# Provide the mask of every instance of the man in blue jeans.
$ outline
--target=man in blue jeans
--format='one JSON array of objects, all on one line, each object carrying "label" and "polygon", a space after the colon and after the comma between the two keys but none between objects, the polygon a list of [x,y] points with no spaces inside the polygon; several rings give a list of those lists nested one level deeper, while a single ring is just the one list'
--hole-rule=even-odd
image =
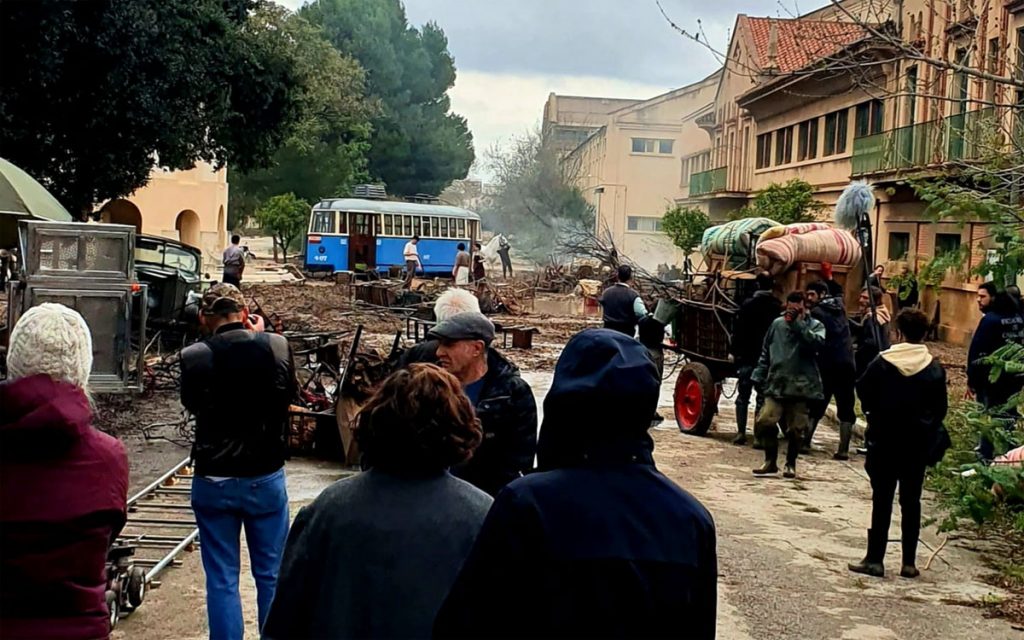
[{"label": "man in blue jeans", "polygon": [[253,332],[242,293],[231,284],[217,284],[204,295],[200,321],[211,337],[182,351],[181,397],[183,406],[196,417],[196,434],[192,452],[195,474],[192,493],[192,505],[200,532],[202,560],[206,576],[208,620],[211,640],[241,640],[244,629],[239,591],[240,533],[244,526],[257,593],[259,623],[261,628],[272,602],[289,523],[288,503],[283,466],[286,450],[287,410],[296,393],[295,372],[289,345],[281,335]]}]

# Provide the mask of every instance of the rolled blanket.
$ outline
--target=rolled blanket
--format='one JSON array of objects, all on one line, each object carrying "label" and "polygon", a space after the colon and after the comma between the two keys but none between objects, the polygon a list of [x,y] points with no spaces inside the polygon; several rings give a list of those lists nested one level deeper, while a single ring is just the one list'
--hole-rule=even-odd
[{"label": "rolled blanket", "polygon": [[807,223],[795,223],[787,225],[781,225],[767,229],[760,236],[760,241],[764,241],[786,235],[800,234],[818,230],[826,230],[832,228],[830,224],[821,222],[809,222]]},{"label": "rolled blanket", "polygon": [[791,234],[759,242],[756,249],[758,267],[775,276],[785,271],[798,262],[822,263],[827,262],[837,265],[851,266],[861,259],[861,250],[855,238],[847,231],[839,229],[825,229],[799,234]]},{"label": "rolled blanket", "polygon": [[732,221],[706,229],[703,235],[701,245],[701,252],[705,255],[713,254],[735,256],[745,258],[750,255],[750,237],[758,237],[767,229],[778,226],[778,223],[766,218],[747,218]]}]

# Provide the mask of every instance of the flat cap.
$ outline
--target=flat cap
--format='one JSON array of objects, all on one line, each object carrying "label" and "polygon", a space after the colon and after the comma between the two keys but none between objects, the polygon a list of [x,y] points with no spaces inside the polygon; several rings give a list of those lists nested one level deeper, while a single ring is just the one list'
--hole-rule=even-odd
[{"label": "flat cap", "polygon": [[238,288],[231,284],[222,283],[212,286],[203,296],[201,310],[204,315],[218,315],[241,312],[246,306],[245,298]]},{"label": "flat cap", "polygon": [[481,340],[488,344],[494,340],[495,334],[494,324],[485,316],[481,313],[475,312],[463,312],[455,315],[436,325],[428,334],[428,338],[456,341],[463,340]]}]

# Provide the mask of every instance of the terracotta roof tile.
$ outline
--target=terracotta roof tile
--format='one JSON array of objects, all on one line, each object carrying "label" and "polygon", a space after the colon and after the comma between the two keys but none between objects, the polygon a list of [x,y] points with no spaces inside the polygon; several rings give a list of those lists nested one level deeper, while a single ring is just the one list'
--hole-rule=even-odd
[{"label": "terracotta roof tile", "polygon": [[[764,70],[774,66],[779,72],[786,73],[793,72],[803,68],[815,61],[830,55],[868,35],[865,28],[857,24],[831,21],[813,21],[796,19],[757,18],[747,17],[747,21],[749,30],[756,48],[758,66]],[[775,64],[771,64],[769,57],[769,46],[773,24],[777,31],[777,50]]]}]

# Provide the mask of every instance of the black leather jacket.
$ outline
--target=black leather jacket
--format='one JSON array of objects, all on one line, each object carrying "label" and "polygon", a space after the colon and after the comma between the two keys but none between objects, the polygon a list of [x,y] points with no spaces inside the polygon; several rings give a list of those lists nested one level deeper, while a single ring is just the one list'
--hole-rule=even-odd
[{"label": "black leather jacket", "polygon": [[248,332],[239,322],[220,327],[211,338],[183,349],[181,356],[181,398],[183,406],[196,417],[196,433],[192,453],[196,474],[205,476],[250,477],[271,473],[283,467],[286,451],[288,406],[296,396],[297,387],[291,350],[286,339],[277,334]]}]

